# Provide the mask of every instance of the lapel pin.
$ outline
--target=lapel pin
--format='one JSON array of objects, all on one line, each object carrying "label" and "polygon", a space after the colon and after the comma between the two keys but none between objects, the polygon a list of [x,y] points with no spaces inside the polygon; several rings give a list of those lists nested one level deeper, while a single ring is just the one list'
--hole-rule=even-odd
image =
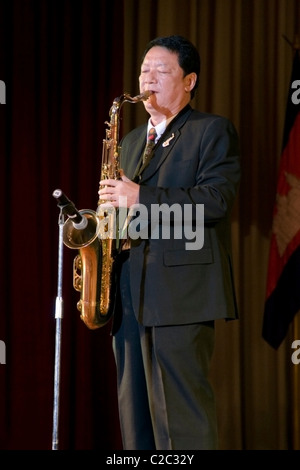
[{"label": "lapel pin", "polygon": [[174,137],[174,133],[172,133],[171,137],[166,140],[162,143],[162,147],[167,147],[170,143],[170,142]]}]

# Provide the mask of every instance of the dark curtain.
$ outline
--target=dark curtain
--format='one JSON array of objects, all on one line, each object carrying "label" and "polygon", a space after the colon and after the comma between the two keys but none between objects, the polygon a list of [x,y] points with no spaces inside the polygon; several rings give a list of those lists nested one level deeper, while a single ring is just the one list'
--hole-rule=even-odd
[{"label": "dark curtain", "polygon": [[[58,286],[58,258],[59,210],[51,193],[59,187],[79,208],[96,209],[101,166],[102,141],[105,136],[105,125],[113,99],[123,92],[122,74],[123,60],[123,2],[114,0],[62,0],[0,0],[0,78],[6,85],[6,103],[0,105],[1,205],[1,246],[2,250],[1,283],[0,340],[5,343],[6,363],[0,365],[0,449],[41,450],[51,449],[52,444],[56,323],[55,316],[55,303]],[[115,369],[111,346],[110,323],[97,330],[89,330],[81,320],[76,305],[80,295],[73,288],[73,260],[78,251],[64,247],[62,287],[63,299],[63,312],[61,346],[61,377],[59,395],[59,449],[121,449],[115,387]]]}]

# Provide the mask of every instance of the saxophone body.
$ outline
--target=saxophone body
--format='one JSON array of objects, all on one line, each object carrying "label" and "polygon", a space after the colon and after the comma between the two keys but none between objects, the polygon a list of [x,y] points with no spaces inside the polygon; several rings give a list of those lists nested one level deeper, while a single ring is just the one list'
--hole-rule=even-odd
[{"label": "saxophone body", "polygon": [[[87,221],[86,227],[82,229],[69,218],[64,224],[63,237],[64,244],[70,248],[80,250],[73,261],[73,288],[80,293],[80,299],[76,305],[80,313],[80,317],[89,329],[96,329],[107,324],[113,315],[116,286],[115,276],[116,258],[119,248],[117,221],[117,212],[115,208],[102,210],[100,205],[104,202],[99,198],[96,211],[84,210],[78,211]],[[114,100],[109,113],[110,120],[107,124],[106,137],[103,141],[100,181],[107,179],[120,179],[120,147],[119,143],[120,111],[124,102],[136,103],[147,100],[152,92],[147,92],[133,97],[125,93]]]}]

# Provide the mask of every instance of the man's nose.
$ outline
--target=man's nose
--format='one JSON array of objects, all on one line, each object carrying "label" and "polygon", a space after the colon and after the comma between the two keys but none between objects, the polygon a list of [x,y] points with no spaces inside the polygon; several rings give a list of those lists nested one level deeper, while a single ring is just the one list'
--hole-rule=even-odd
[{"label": "man's nose", "polygon": [[147,83],[152,83],[156,81],[156,75],[155,71],[149,70],[146,74],[144,78],[144,81]]}]

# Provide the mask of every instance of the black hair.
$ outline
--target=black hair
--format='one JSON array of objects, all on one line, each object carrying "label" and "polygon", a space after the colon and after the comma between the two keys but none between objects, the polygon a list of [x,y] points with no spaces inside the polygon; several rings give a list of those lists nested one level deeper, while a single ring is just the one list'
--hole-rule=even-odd
[{"label": "black hair", "polygon": [[178,35],[170,35],[172,36],[158,37],[154,39],[149,42],[144,51],[142,57],[142,63],[148,51],[153,47],[158,46],[163,47],[177,54],[179,66],[184,70],[184,76],[194,72],[197,76],[196,82],[194,87],[191,91],[191,98],[193,98],[199,83],[199,79],[201,62],[199,53],[195,46],[187,39],[182,36]]}]

